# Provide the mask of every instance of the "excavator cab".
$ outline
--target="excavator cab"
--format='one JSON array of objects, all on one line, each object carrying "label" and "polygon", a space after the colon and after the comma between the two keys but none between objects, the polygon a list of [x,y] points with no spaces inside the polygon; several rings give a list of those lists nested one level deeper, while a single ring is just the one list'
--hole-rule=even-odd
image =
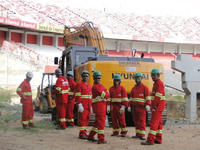
[{"label": "excavator cab", "polygon": [[64,76],[66,77],[68,71],[72,71],[76,68],[75,67],[85,63],[91,60],[96,60],[97,56],[98,56],[98,52],[96,47],[88,46],[81,47],[79,46],[72,46],[63,51],[63,52],[61,60],[60,67],[62,71],[63,75]]}]

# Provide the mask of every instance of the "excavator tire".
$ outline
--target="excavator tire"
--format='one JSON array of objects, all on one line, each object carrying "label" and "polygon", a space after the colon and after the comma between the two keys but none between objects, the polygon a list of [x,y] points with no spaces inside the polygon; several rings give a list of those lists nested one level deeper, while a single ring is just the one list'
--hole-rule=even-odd
[{"label": "excavator tire", "polygon": [[39,105],[40,109],[40,113],[48,113],[48,101],[46,97],[40,97],[40,107]]},{"label": "excavator tire", "polygon": [[51,114],[51,120],[54,122],[58,122],[57,116],[56,113],[56,107],[52,109]]}]

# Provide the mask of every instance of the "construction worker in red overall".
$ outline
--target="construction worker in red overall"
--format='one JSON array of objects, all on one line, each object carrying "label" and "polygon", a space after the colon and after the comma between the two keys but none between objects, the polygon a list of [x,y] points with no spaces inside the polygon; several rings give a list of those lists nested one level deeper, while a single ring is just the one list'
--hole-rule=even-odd
[{"label": "construction worker in red overall", "polygon": [[73,127],[74,125],[74,111],[73,113],[74,109],[75,95],[74,91],[75,92],[76,83],[73,78],[73,73],[72,71],[68,71],[67,74],[67,78],[69,83],[70,89],[68,97],[67,110],[67,114],[66,119],[67,123],[67,127]]},{"label": "construction worker in red overall", "polygon": [[97,134],[98,134],[98,144],[104,144],[106,143],[104,135],[105,122],[106,118],[106,110],[107,102],[106,102],[109,97],[109,93],[107,89],[100,83],[101,79],[101,74],[99,71],[95,71],[93,74],[94,86],[93,84],[92,91],[92,109],[95,115],[95,121],[88,137],[88,141],[92,141],[93,142],[97,140],[93,137]]},{"label": "construction worker in red overall", "polygon": [[148,141],[144,142],[140,143],[143,145],[153,145],[154,143],[159,144],[163,143],[162,142],[162,128],[163,124],[162,119],[162,112],[164,111],[165,105],[165,91],[163,82],[159,79],[160,77],[160,71],[156,68],[154,69],[152,69],[151,74],[152,79],[154,82],[151,97],[152,95],[151,110],[152,113],[151,117],[150,124],[150,129],[147,140]]},{"label": "construction worker in red overall", "polygon": [[24,129],[26,129],[30,127],[34,127],[33,120],[34,110],[33,112],[32,96],[32,92],[30,82],[33,77],[33,73],[31,72],[27,72],[26,75],[26,79],[21,83],[17,89],[17,94],[20,96],[22,105],[22,124]]},{"label": "construction worker in red overall", "polygon": [[133,138],[138,138],[142,140],[145,140],[146,122],[146,111],[150,111],[151,98],[150,95],[148,88],[141,82],[142,78],[142,74],[139,72],[137,72],[134,77],[135,77],[135,79],[136,85],[132,88],[130,98],[130,105],[128,109],[129,113],[131,111],[135,126],[136,131],[136,135],[134,136],[131,137]]},{"label": "construction worker in red overall", "polygon": [[55,92],[56,97],[55,99],[56,103],[56,107],[57,115],[59,122],[59,127],[58,127],[55,129],[62,130],[66,128],[66,113],[68,98],[69,86],[68,80],[64,77],[62,76],[62,72],[60,68],[59,68],[55,70],[55,74],[58,79],[57,78],[54,94]]},{"label": "construction worker in red overall", "polygon": [[87,133],[87,129],[89,122],[90,116],[90,112],[92,101],[92,91],[91,86],[88,82],[89,76],[89,72],[87,70],[83,70],[81,74],[83,80],[78,83],[77,84],[75,90],[75,101],[77,102],[78,108],[78,113],[79,111],[78,118],[78,124],[80,128],[79,134],[79,138],[82,139],[87,139],[88,137]]},{"label": "construction worker in red overall", "polygon": [[107,110],[108,113],[111,112],[112,121],[113,129],[113,134],[110,136],[115,136],[119,135],[119,134],[121,128],[121,136],[124,137],[126,136],[127,132],[125,118],[125,108],[128,107],[128,100],[126,91],[124,87],[120,85],[121,81],[121,75],[119,74],[115,74],[113,80],[114,78],[113,83],[114,85],[111,87],[109,91],[110,95],[110,103],[108,103]]}]

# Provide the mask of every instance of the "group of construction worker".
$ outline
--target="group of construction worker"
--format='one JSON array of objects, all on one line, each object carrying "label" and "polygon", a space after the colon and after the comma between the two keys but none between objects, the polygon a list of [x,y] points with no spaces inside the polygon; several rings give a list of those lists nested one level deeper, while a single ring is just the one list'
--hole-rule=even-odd
[{"label": "group of construction worker", "polygon": [[[144,145],[162,144],[162,113],[165,107],[165,96],[164,85],[160,78],[160,71],[156,68],[151,70],[151,77],[154,82],[151,96],[148,88],[142,82],[143,75],[139,72],[135,73],[135,80],[136,84],[131,91],[130,99],[128,99],[126,90],[121,84],[121,74],[115,74],[113,78],[113,85],[108,91],[101,83],[102,76],[100,71],[93,71],[93,77],[94,83],[92,87],[88,82],[90,74],[87,70],[83,70],[81,74],[82,80],[76,84],[73,78],[73,74],[70,70],[67,74],[67,78],[63,77],[61,69],[57,68],[55,72],[57,79],[54,93],[56,96],[56,103],[57,117],[59,120],[59,125],[58,129],[64,129],[67,127],[73,127],[74,123],[73,116],[74,104],[76,101],[78,113],[79,138],[83,139],[100,144],[105,144],[106,142],[104,134],[105,123],[106,117],[106,113],[111,113],[113,132],[110,136],[117,136],[126,137],[128,131],[127,131],[125,119],[125,109],[132,113],[133,120],[135,125],[136,133],[132,138],[136,138],[147,141],[140,143]],[[23,109],[22,112],[22,124],[24,128],[31,127],[35,127],[32,121],[33,117],[33,111],[30,81],[34,75],[30,72],[28,72],[25,79],[17,89],[17,92],[21,99]],[[147,139],[145,139],[146,123],[146,111],[151,112],[150,129]],[[90,113],[95,113],[95,120],[89,134],[87,134],[87,130],[90,118]],[[97,134],[98,139],[94,139],[96,134]]]}]

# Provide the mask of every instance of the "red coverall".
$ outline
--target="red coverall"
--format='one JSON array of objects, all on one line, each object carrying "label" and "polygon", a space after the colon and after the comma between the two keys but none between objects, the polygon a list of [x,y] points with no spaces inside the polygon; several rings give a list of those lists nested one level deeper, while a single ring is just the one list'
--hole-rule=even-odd
[{"label": "red coverall", "polygon": [[73,113],[74,109],[75,95],[74,93],[75,89],[76,83],[72,78],[68,80],[70,88],[70,90],[68,94],[69,94],[67,106],[67,115],[66,117],[67,125],[74,126],[74,115]]},{"label": "red coverall", "polygon": [[78,82],[80,83],[77,83],[75,90],[75,100],[77,103],[78,104],[82,103],[84,110],[81,114],[81,112],[79,112],[79,117],[78,115],[79,121],[78,119],[78,124],[80,128],[79,137],[83,136],[87,134],[87,128],[89,123],[90,115],[90,111],[92,100],[92,93],[91,86],[88,82],[87,84],[82,81]]},{"label": "red coverall", "polygon": [[[94,139],[95,134],[98,133],[98,141],[104,142],[105,141],[104,134],[105,123],[106,115],[106,108],[107,104],[106,99],[110,98],[109,97],[109,93],[102,84],[94,84],[92,88],[92,105],[93,111],[95,115],[95,121],[93,125],[92,130],[90,132],[88,139]],[[101,97],[101,99],[97,99],[97,95],[99,97]]]},{"label": "red coverall", "polygon": [[132,115],[134,122],[136,130],[136,136],[140,137],[144,137],[146,133],[145,134],[146,126],[146,110],[145,106],[148,105],[152,104],[151,103],[150,98],[151,100],[150,94],[148,88],[143,84],[138,85],[140,86],[136,86],[136,85],[132,88],[130,97],[130,105],[133,111],[132,110]]},{"label": "red coverall", "polygon": [[118,135],[121,127],[121,134],[127,134],[126,124],[125,119],[125,113],[120,114],[120,109],[122,105],[128,107],[128,100],[126,91],[124,87],[120,85],[116,88],[113,86],[111,87],[109,91],[110,95],[110,104],[111,104],[110,108],[112,120],[113,129],[113,133],[114,135]]},{"label": "red coverall", "polygon": [[56,106],[57,116],[59,120],[60,127],[62,128],[66,128],[66,111],[68,99],[69,85],[68,81],[65,77],[61,76],[59,76],[56,82],[55,95],[56,93]]},{"label": "red coverall", "polygon": [[22,109],[22,123],[23,127],[25,127],[29,125],[29,126],[33,126],[33,116],[34,114],[32,102],[32,92],[31,87],[29,82],[25,79],[20,85],[17,89],[17,94],[21,97]]},{"label": "red coverall", "polygon": [[165,95],[164,86],[163,82],[159,79],[154,82],[152,93],[151,95],[152,97],[152,103],[151,108],[152,114],[150,124],[150,129],[149,134],[147,140],[148,143],[154,144],[155,141],[161,143],[162,143],[162,128],[163,124],[162,119],[162,113],[165,107]]}]

